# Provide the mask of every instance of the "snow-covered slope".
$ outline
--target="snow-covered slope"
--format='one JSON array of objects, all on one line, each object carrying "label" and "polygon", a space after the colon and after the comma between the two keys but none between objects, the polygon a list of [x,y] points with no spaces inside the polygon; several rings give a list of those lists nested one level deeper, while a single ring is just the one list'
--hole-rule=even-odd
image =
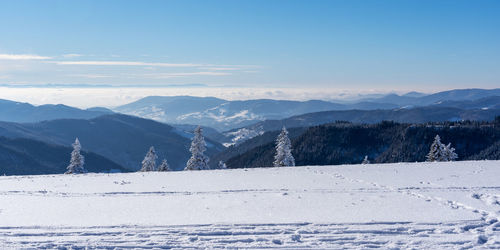
[{"label": "snow-covered slope", "polygon": [[24,176],[0,177],[0,248],[49,248],[74,246],[78,247],[121,248],[129,247],[164,248],[172,247],[329,248],[441,248],[481,247],[500,248],[500,161],[479,161],[473,162],[384,164],[281,168],[115,174]]},{"label": "snow-covered slope", "polygon": [[174,124],[195,124],[212,127],[221,131],[242,127],[261,121],[268,119],[281,119],[295,115],[328,110],[347,109],[344,105],[330,102],[313,100],[304,102],[296,101],[272,100],[266,99],[239,101],[231,101],[210,97],[172,96],[150,96],[122,106],[116,107],[115,111],[122,113]]}]

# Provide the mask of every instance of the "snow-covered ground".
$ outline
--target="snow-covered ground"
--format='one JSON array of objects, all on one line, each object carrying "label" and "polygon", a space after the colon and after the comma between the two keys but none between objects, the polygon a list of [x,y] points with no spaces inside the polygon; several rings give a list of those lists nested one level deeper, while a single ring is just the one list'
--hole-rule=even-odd
[{"label": "snow-covered ground", "polygon": [[33,176],[0,176],[0,248],[38,248],[75,247],[120,248],[223,247],[258,248],[367,248],[371,247],[392,248],[500,248],[500,161],[480,161],[474,162],[383,164],[283,168],[113,174],[59,175]]}]

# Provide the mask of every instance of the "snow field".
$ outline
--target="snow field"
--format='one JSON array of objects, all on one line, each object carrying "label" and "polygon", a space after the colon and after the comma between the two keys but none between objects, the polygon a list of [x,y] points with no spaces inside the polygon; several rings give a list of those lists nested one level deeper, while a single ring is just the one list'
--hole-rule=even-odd
[{"label": "snow field", "polygon": [[500,248],[500,161],[478,161],[473,162],[409,163],[224,170],[114,174],[52,175],[38,176],[12,176],[0,177],[0,248],[41,248],[64,247],[129,248],[224,247],[253,248],[271,247],[284,248],[366,248],[370,247],[393,248]]}]

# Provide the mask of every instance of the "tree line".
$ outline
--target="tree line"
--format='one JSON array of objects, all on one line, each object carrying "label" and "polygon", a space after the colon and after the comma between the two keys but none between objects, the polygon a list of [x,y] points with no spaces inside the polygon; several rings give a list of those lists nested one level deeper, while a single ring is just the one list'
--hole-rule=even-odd
[{"label": "tree line", "polygon": [[[456,122],[438,122],[418,124],[409,124],[387,121],[375,124],[356,124],[341,121],[329,124],[310,127],[291,140],[291,149],[296,165],[331,165],[369,163],[418,162],[427,161],[440,161],[444,159],[463,160],[500,160],[500,121],[498,117],[495,121],[485,122],[468,121]],[[229,168],[248,168],[273,166],[274,156],[276,152],[276,142],[266,143],[255,145],[255,146],[225,159]],[[439,135],[439,141],[436,145],[445,157],[437,155],[435,160],[428,158],[432,144],[436,139],[436,135]],[[260,137],[276,136],[274,132],[268,132]],[[262,137],[254,140],[262,141]]]},{"label": "tree line", "polygon": [[[279,167],[296,165],[296,159],[294,155],[298,156],[298,165],[370,164],[372,161],[376,163],[413,161],[418,156],[417,162],[423,154],[426,161],[432,162],[439,161],[453,161],[460,158],[451,142],[447,144],[442,142],[439,133],[443,134],[450,140],[455,141],[463,155],[461,159],[475,159],[481,155],[488,154],[484,159],[497,157],[499,150],[500,131],[499,130],[500,118],[496,118],[494,122],[454,122],[415,124],[401,124],[393,122],[384,122],[372,125],[356,125],[346,122],[341,122],[313,127],[294,141],[293,145],[284,126],[273,144],[258,147],[230,160],[230,168],[255,167]],[[190,149],[191,155],[184,170],[210,170],[209,157],[205,155],[206,143],[202,133],[202,129],[199,125],[194,131]],[[144,172],[153,171],[172,171],[166,159],[163,159],[160,165],[155,164],[158,158],[153,146],[151,146],[142,162],[140,171]],[[67,174],[83,173],[87,172],[84,167],[84,157],[80,154],[81,144],[76,137],[70,162],[67,168]],[[255,163],[264,162],[270,151],[273,152],[273,163],[256,165]],[[220,161],[215,169],[224,169],[228,168],[225,162]],[[434,140],[429,145],[425,142],[430,134]],[[341,159],[341,162],[331,162],[332,159]]]}]

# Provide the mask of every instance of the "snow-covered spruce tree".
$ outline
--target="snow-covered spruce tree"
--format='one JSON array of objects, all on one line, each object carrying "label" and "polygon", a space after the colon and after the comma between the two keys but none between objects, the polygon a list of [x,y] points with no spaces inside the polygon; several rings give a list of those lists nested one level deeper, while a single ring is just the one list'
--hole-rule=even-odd
[{"label": "snow-covered spruce tree", "polygon": [[453,161],[457,159],[458,157],[458,156],[455,152],[455,148],[451,147],[451,143],[449,143],[444,147],[444,151],[443,160],[446,161]]},{"label": "snow-covered spruce tree", "polygon": [[171,171],[170,167],[166,159],[163,159],[163,160],[158,169],[158,171]]},{"label": "snow-covered spruce tree", "polygon": [[195,130],[194,132],[194,136],[191,143],[190,151],[192,154],[191,158],[187,162],[185,170],[204,170],[209,169],[209,164],[208,166],[209,158],[203,154],[206,150],[206,144],[204,138],[202,134],[202,129],[199,125]]},{"label": "snow-covered spruce tree", "polygon": [[436,161],[452,161],[457,160],[458,156],[455,152],[455,148],[451,147],[451,142],[446,145],[444,145],[441,141],[439,135],[436,135],[435,139],[432,145],[429,153],[427,156],[427,161],[431,162]]},{"label": "snow-covered spruce tree", "polygon": [[370,162],[367,155],[365,155],[364,160],[363,159],[362,164],[370,164]]},{"label": "snow-covered spruce tree", "polygon": [[227,169],[227,165],[221,160],[222,161],[219,161],[218,165],[218,169]]},{"label": "snow-covered spruce tree", "polygon": [[293,156],[291,152],[291,144],[290,140],[288,136],[288,132],[284,126],[281,132],[278,136],[276,140],[276,153],[274,157],[274,161],[273,163],[274,167],[293,166],[295,166],[295,161]]},{"label": "snow-covered spruce tree", "polygon": [[81,145],[77,137],[72,145],[73,147],[73,151],[71,152],[71,156],[70,163],[67,167],[67,172],[66,170],[65,174],[73,174],[86,173],[87,171],[84,167],[84,159],[83,154],[82,156],[80,152],[81,150]]},{"label": "snow-covered spruce tree", "polygon": [[443,155],[445,150],[445,146],[441,143],[441,140],[439,135],[436,135],[434,140],[432,144],[431,145],[430,150],[426,157],[428,162],[430,162],[443,161]]},{"label": "snow-covered spruce tree", "polygon": [[156,162],[157,156],[155,150],[153,146],[151,146],[145,157],[142,162],[142,166],[140,170],[142,172],[152,171],[156,171]]}]

